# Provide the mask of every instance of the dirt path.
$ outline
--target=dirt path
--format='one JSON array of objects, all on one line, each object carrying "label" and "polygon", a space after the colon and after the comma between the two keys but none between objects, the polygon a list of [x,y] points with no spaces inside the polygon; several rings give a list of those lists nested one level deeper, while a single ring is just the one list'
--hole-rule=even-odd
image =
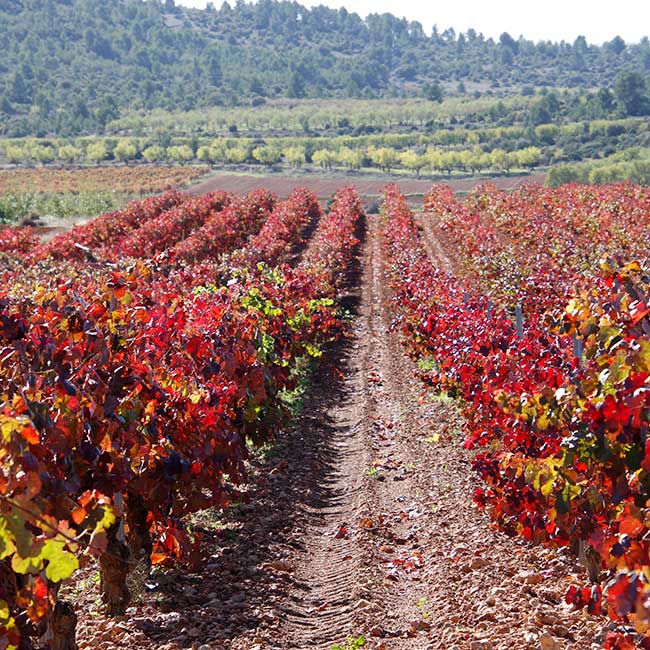
[{"label": "dirt path", "polygon": [[[341,368],[346,377],[338,398],[307,411],[307,421],[317,428],[327,422],[330,451],[328,469],[321,477],[323,488],[319,505],[309,511],[301,537],[301,549],[293,555],[296,583],[279,635],[286,640],[279,647],[329,649],[335,643],[365,635],[367,647],[396,650],[443,649],[479,650],[521,648],[550,650],[598,648],[603,623],[571,610],[562,602],[565,589],[584,572],[570,557],[515,541],[491,530],[486,517],[471,503],[475,485],[470,453],[462,449],[462,422],[452,401],[424,394],[413,365],[405,356],[391,327],[391,317],[377,217],[372,217],[364,256],[360,301],[351,343],[353,353]],[[427,230],[429,245],[435,250],[434,230]]]},{"label": "dirt path", "polygon": [[416,221],[422,234],[422,239],[425,249],[432,260],[445,272],[451,274],[458,271],[458,265],[453,262],[447,254],[441,242],[444,238],[438,216],[430,213],[420,213],[416,215]]}]

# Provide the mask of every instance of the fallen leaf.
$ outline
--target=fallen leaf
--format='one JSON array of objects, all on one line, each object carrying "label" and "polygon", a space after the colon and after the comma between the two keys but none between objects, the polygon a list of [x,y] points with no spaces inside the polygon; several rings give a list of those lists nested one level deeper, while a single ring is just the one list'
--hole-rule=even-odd
[{"label": "fallen leaf", "polygon": [[269,568],[279,572],[290,573],[292,570],[292,566],[288,561],[282,560],[275,560],[275,561],[265,564],[263,568]]},{"label": "fallen leaf", "polygon": [[346,526],[342,525],[343,526],[340,526],[336,533],[335,532],[334,536],[336,539],[347,538],[348,534],[348,530],[347,530]]},{"label": "fallen leaf", "polygon": [[321,612],[329,608],[330,607],[330,603],[329,602],[325,602],[319,606],[315,608],[311,608],[307,610],[307,613]]}]

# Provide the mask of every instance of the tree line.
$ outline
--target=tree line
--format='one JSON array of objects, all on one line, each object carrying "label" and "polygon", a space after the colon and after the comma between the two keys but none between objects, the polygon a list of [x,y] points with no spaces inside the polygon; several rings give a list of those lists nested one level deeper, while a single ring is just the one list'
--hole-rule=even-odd
[{"label": "tree line", "polygon": [[354,148],[343,146],[337,149],[325,148],[308,148],[303,145],[280,146],[276,143],[255,145],[249,142],[219,139],[193,148],[188,144],[178,144],[166,147],[156,144],[143,145],[134,139],[95,139],[82,146],[69,143],[56,146],[35,141],[18,144],[7,144],[4,149],[4,159],[11,164],[44,164],[56,163],[70,165],[112,163],[132,164],[137,162],[187,164],[200,162],[212,165],[231,165],[256,164],[267,166],[288,165],[295,168],[312,165],[328,170],[343,168],[354,170],[374,168],[387,172],[400,168],[414,173],[419,177],[422,171],[450,174],[454,171],[478,173],[490,170],[507,174],[514,168],[534,168],[548,162],[548,156],[538,147],[532,146],[510,151],[498,148],[487,152],[477,146],[470,149],[448,150],[433,147],[417,150],[413,149],[399,150],[384,146],[380,147]]}]

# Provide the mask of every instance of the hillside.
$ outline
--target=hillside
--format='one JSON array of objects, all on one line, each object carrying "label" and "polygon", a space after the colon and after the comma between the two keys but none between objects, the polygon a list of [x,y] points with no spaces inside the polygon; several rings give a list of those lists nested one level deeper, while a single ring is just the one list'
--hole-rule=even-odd
[{"label": "hillside", "polygon": [[294,2],[268,0],[197,10],[174,6],[174,1],[140,0],[0,0],[0,135],[13,136],[101,132],[106,123],[121,116],[126,108],[190,109],[204,106],[260,104],[268,97],[381,97],[424,96],[435,100],[441,90],[472,93],[511,91],[529,93],[533,87],[611,88],[622,71],[632,70],[647,76],[650,69],[650,45],[647,39],[638,44],[627,44],[618,37],[602,46],[592,46],[579,36],[573,44],[515,40],[505,32],[496,42],[472,30],[460,35],[451,30],[427,34],[421,24],[400,19],[388,14],[370,16],[365,20],[350,12],[319,7],[310,10]]}]

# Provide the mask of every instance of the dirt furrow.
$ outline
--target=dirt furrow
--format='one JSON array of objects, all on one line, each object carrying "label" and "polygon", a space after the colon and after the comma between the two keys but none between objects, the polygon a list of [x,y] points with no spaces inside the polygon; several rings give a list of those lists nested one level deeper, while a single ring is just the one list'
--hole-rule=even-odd
[{"label": "dirt furrow", "polygon": [[[366,430],[372,405],[368,403],[366,381],[368,346],[368,327],[365,312],[369,303],[363,289],[360,311],[355,317],[346,361],[340,364],[338,371],[344,378],[335,396],[318,395],[308,408],[303,419],[307,418],[307,426],[321,428],[324,444],[328,449],[328,470],[322,475],[319,499],[307,510],[308,524],[304,532],[303,551],[295,557],[297,590],[294,594],[291,610],[285,621],[286,648],[320,648],[329,650],[332,645],[356,634],[359,615],[356,605],[363,595],[367,577],[367,559],[357,524],[360,514],[368,509],[367,501],[371,496],[367,490],[366,475],[370,461]],[[361,262],[363,273],[360,284],[364,288],[370,286],[367,250]]]},{"label": "dirt furrow", "polygon": [[447,273],[452,274],[457,270],[452,260],[447,254],[441,242],[441,227],[439,221],[439,217],[430,213],[423,212],[416,215],[416,220],[423,235],[422,241],[429,256],[434,260],[438,267]]},{"label": "dirt furrow", "polygon": [[[362,492],[361,488],[365,453],[359,432],[359,420],[353,416],[358,407],[354,372],[343,385],[350,391],[341,401],[331,404],[322,416],[328,423],[327,430],[321,431],[328,439],[330,463],[321,481],[321,490],[317,502],[306,510],[309,525],[304,544],[303,559],[295,575],[298,590],[287,619],[289,630],[286,648],[328,648],[339,639],[340,630],[349,628],[353,617],[352,607],[355,588],[359,581],[361,561],[357,543],[352,534],[352,525]],[[319,427],[320,423],[314,422],[313,427]]]}]

